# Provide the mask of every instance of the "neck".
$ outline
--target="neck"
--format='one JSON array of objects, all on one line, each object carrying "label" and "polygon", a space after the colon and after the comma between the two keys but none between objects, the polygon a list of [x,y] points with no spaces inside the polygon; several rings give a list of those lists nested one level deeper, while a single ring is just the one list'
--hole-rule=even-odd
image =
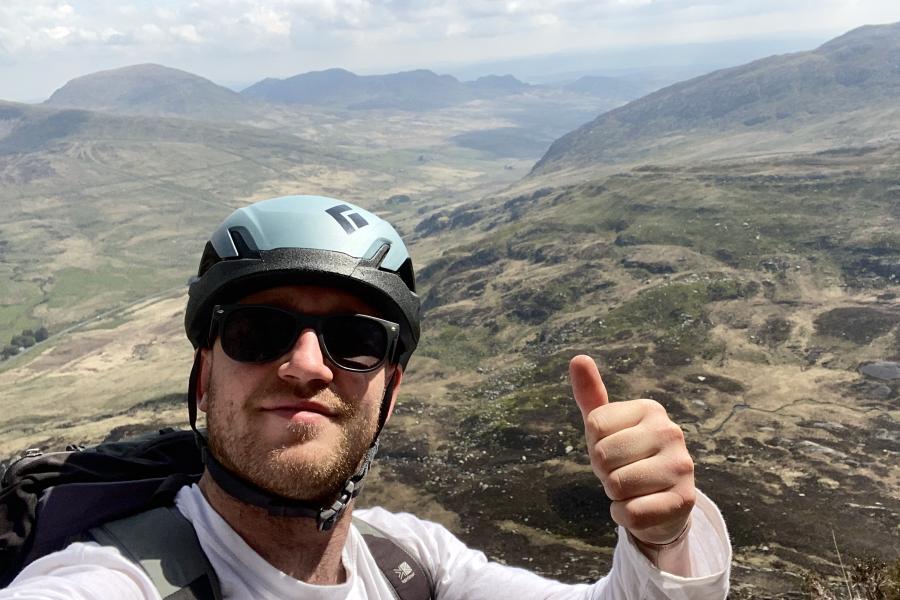
[{"label": "neck", "polygon": [[352,505],[330,531],[320,533],[314,519],[271,516],[263,509],[239,501],[220,488],[206,471],[198,484],[209,504],[242,538],[248,545],[270,564],[291,577],[311,584],[328,585],[343,583],[347,578],[342,562],[342,552],[349,530]]}]

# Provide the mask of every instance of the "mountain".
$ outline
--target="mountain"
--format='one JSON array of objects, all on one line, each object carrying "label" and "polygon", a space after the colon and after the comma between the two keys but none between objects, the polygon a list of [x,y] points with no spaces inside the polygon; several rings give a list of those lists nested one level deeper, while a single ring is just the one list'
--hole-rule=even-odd
[{"label": "mountain", "polygon": [[256,113],[254,104],[236,92],[191,73],[155,64],[143,64],[90,74],[72,80],[55,92],[44,104],[54,108],[72,108],[132,115],[170,116],[212,121],[230,121],[250,118]]},{"label": "mountain", "polygon": [[487,75],[479,78],[472,82],[467,82],[464,85],[476,93],[485,97],[496,97],[523,93],[534,87],[517,79],[511,75],[498,76],[496,75]]},{"label": "mountain", "polygon": [[306,104],[355,109],[391,109],[415,111],[436,109],[454,105],[480,98],[493,98],[521,93],[531,87],[511,76],[485,76],[473,82],[461,82],[450,75],[439,75],[429,70],[418,70],[382,75],[361,76],[343,69],[331,69],[323,71],[308,72],[285,79],[265,79],[240,92],[244,97],[286,104]]},{"label": "mountain", "polygon": [[533,169],[534,175],[650,160],[683,161],[732,155],[817,149],[854,144],[864,145],[900,129],[896,100],[900,86],[900,23],[888,25],[860,27],[811,51],[770,57],[737,67],[721,70],[664,88],[602,115],[556,141]]}]

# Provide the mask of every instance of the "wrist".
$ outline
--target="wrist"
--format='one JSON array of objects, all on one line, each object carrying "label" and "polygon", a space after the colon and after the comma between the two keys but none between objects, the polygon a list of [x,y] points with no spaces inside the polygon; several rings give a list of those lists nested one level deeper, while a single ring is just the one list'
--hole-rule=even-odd
[{"label": "wrist", "polygon": [[677,575],[690,576],[691,572],[689,549],[688,541],[691,524],[691,518],[689,517],[680,532],[674,537],[662,543],[645,542],[632,533],[628,532],[635,544],[645,557],[658,569]]}]

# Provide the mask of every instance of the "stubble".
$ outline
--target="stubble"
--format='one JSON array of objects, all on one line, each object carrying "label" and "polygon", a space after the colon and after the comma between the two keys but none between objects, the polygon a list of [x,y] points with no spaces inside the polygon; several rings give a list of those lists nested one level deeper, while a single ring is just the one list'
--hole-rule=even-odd
[{"label": "stubble", "polygon": [[329,448],[318,456],[300,458],[304,445],[312,443],[323,435],[323,426],[318,424],[285,422],[286,442],[275,448],[267,448],[264,441],[250,427],[236,428],[235,423],[249,423],[244,407],[225,402],[211,380],[208,398],[207,424],[210,449],[219,461],[230,470],[259,487],[278,495],[297,500],[330,503],[339,493],[345,482],[358,468],[375,435],[378,421],[362,411],[359,402],[345,399],[326,387],[310,389],[278,382],[261,391],[258,397],[263,398],[271,394],[293,394],[306,400],[314,400],[328,406],[334,414],[331,418],[338,424],[338,434]]}]

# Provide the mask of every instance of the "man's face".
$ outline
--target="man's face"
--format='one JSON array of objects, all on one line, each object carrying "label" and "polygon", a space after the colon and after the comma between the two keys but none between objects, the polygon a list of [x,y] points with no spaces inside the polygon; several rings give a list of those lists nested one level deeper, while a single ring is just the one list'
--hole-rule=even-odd
[{"label": "man's face", "polygon": [[[343,483],[358,467],[375,434],[381,402],[388,382],[396,369],[399,387],[399,367],[385,364],[373,372],[361,373],[345,371],[325,359],[314,330],[308,329],[302,332],[291,350],[273,361],[261,363],[245,363],[234,361],[225,354],[218,338],[212,347],[203,351],[199,408],[206,412],[209,443],[213,453],[223,465],[264,489],[293,499],[331,501]],[[270,305],[305,314],[357,313],[375,315],[370,305],[348,292],[316,286],[285,286],[266,290],[245,297],[240,303]]]}]

